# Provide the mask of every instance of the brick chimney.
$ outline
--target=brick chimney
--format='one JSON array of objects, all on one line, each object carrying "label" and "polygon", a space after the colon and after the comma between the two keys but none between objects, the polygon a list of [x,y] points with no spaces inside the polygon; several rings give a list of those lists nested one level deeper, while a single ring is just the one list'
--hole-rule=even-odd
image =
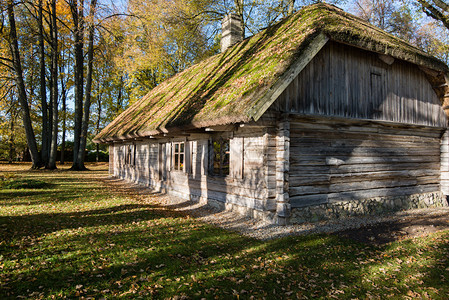
[{"label": "brick chimney", "polygon": [[221,50],[222,54],[227,49],[233,45],[243,40],[243,34],[242,21],[240,15],[233,13],[229,13],[231,14],[226,15],[222,21],[222,27]]}]

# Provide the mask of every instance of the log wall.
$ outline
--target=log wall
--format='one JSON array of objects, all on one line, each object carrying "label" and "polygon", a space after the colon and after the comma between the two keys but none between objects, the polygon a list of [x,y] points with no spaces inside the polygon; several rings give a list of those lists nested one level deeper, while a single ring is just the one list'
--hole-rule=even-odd
[{"label": "log wall", "polygon": [[[230,133],[216,133],[199,136],[193,135],[189,137],[160,140],[154,139],[131,143],[119,144],[114,144],[115,176],[157,188],[163,187],[171,194],[187,199],[213,201],[223,206],[232,205],[248,208],[248,213],[253,214],[251,210],[262,211],[274,211],[276,207],[276,133],[270,133],[264,128],[248,129],[242,128]],[[210,149],[212,137],[221,135],[230,137],[230,175],[224,177],[214,176],[209,172],[211,155]],[[185,141],[185,170],[173,170],[172,145],[175,141]],[[125,158],[128,145],[135,147],[135,159],[127,164]]]},{"label": "log wall", "polygon": [[289,184],[289,198],[292,208],[302,207],[346,200],[357,200],[378,197],[419,194],[440,191],[440,137],[443,130],[436,128],[417,128],[395,127],[371,124],[362,124],[322,120],[315,123],[310,120],[302,120],[298,118],[292,118],[290,125],[290,161]]},{"label": "log wall", "polygon": [[449,132],[446,131],[441,139],[441,190],[444,195],[449,195]]}]

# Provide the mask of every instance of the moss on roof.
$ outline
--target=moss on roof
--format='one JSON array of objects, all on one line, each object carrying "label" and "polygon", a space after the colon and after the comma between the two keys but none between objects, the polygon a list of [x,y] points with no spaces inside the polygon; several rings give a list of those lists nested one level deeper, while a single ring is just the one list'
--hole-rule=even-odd
[{"label": "moss on roof", "polygon": [[154,135],[164,132],[171,128],[187,127],[201,127],[251,121],[254,117],[252,113],[254,106],[301,55],[302,52],[314,38],[324,33],[329,39],[371,51],[384,54],[438,71],[448,72],[447,66],[442,62],[400,39],[370,24],[331,5],[320,3],[305,7],[295,14],[235,45],[223,53],[211,57],[193,66],[165,81],[153,89],[144,97],[128,108],[95,137],[95,142],[104,142],[113,140]]}]

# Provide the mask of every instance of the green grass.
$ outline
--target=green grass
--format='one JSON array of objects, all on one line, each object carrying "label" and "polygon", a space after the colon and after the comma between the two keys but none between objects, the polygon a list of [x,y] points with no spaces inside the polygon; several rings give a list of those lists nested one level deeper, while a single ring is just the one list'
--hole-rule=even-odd
[{"label": "green grass", "polygon": [[[41,188],[0,189],[0,299],[35,298],[49,299],[93,297],[110,299],[123,298],[165,299],[183,295],[196,299],[265,298],[269,299],[302,298],[398,298],[446,298],[449,293],[449,231],[440,232],[426,237],[394,243],[378,247],[359,244],[331,235],[316,235],[286,238],[263,242],[241,236],[197,221],[185,215],[176,214],[154,204],[151,200],[153,196],[132,194],[107,185],[96,178],[106,177],[106,171],[98,167],[88,172],[52,171],[23,171],[17,167],[15,179],[34,180],[51,184]],[[0,164],[0,174],[8,167]]]}]

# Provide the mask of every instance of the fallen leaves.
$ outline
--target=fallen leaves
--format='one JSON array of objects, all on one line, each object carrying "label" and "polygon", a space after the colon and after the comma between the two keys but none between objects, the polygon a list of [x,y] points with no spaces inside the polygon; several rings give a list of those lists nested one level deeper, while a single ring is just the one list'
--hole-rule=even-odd
[{"label": "fallen leaves", "polygon": [[449,232],[443,232],[408,242],[393,243],[387,247],[369,247],[340,240],[336,237],[324,236],[294,237],[264,242],[255,241],[196,221],[157,205],[141,195],[137,195],[130,189],[112,188],[92,179],[92,174],[46,173],[41,176],[53,176],[58,201],[54,201],[54,190],[42,190],[42,194],[22,196],[27,205],[22,202],[15,204],[11,194],[0,193],[0,212],[0,298],[97,298],[102,297],[149,298],[241,298],[250,299],[271,298],[376,298],[392,294],[401,297],[441,298],[449,293],[446,281],[449,276],[448,250],[449,246]]}]

